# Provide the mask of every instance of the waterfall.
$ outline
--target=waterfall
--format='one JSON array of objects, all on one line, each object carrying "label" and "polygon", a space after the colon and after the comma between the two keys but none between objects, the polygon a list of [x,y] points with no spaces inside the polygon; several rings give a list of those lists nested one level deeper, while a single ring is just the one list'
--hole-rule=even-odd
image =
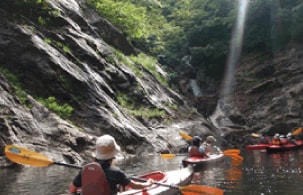
[{"label": "waterfall", "polygon": [[196,80],[195,79],[191,79],[189,84],[194,96],[196,97],[201,96],[202,96],[202,92],[199,86],[198,85]]}]

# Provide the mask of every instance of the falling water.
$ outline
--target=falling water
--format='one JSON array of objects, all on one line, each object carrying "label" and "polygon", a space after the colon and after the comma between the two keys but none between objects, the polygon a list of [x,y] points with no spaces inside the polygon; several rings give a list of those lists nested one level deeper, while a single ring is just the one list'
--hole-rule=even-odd
[{"label": "falling water", "polygon": [[231,121],[227,118],[226,118],[224,113],[226,109],[222,108],[227,105],[226,104],[228,101],[230,95],[232,95],[234,80],[235,67],[241,54],[243,36],[244,32],[244,27],[245,21],[248,2],[248,0],[243,0],[239,1],[239,8],[238,12],[236,25],[233,31],[232,36],[232,40],[230,46],[230,51],[227,62],[226,66],[226,70],[223,82],[223,91],[221,95],[220,99],[217,105],[216,111],[214,113],[210,118],[215,126],[218,128],[220,126],[226,123],[230,123]]},{"label": "falling water", "polygon": [[244,32],[244,26],[248,1],[246,0],[243,0],[239,1],[239,9],[237,18],[237,22],[234,30],[232,34],[232,39],[230,47],[230,52],[228,57],[227,66],[227,67],[223,84],[223,91],[222,96],[226,98],[226,95],[230,95],[232,91],[232,87],[234,82],[234,77],[235,67],[238,61],[239,57],[241,53],[243,36]]}]

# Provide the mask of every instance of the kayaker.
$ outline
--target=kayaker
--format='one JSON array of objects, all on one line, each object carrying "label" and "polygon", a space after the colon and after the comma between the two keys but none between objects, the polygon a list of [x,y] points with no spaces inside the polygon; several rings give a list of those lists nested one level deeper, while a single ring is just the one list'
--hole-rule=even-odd
[{"label": "kayaker", "polygon": [[205,149],[205,153],[208,154],[218,154],[222,153],[221,149],[217,146],[215,145],[216,141],[215,137],[213,136],[209,136],[205,139],[207,140],[202,144]]},{"label": "kayaker", "polygon": [[[96,140],[96,150],[93,156],[96,162],[100,164],[106,176],[106,178],[110,186],[110,193],[105,195],[113,195],[119,193],[119,186],[125,187],[127,185],[134,189],[142,189],[150,186],[153,184],[153,180],[150,179],[145,182],[137,182],[131,179],[122,171],[118,168],[113,166],[113,162],[117,153],[120,151],[120,148],[113,137],[109,135],[103,135]],[[80,171],[73,181],[70,187],[69,192],[76,195],[77,189],[81,187],[81,179],[82,171]]]},{"label": "kayaker", "polygon": [[279,133],[276,133],[273,138],[271,142],[272,145],[281,145],[280,137],[278,136],[280,136]]},{"label": "kayaker", "polygon": [[205,152],[204,147],[201,146],[201,143],[202,139],[198,136],[194,136],[192,140],[192,144],[189,148],[188,151],[189,157],[208,157],[208,156]]},{"label": "kayaker", "polygon": [[270,144],[270,138],[269,140],[268,136],[264,135],[262,135],[259,140],[259,144]]}]

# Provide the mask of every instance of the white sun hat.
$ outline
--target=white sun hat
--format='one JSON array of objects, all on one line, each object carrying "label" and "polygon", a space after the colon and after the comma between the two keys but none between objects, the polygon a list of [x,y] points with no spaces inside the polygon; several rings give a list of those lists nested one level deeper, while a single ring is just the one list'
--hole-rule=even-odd
[{"label": "white sun hat", "polygon": [[113,159],[120,150],[120,146],[118,145],[113,137],[109,135],[104,135],[96,139],[96,147],[95,158],[101,160],[106,160]]}]

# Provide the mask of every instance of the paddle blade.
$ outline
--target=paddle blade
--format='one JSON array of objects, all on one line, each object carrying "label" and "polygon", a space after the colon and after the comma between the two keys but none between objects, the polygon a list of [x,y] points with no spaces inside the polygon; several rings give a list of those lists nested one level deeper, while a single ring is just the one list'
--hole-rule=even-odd
[{"label": "paddle blade", "polygon": [[184,132],[179,132],[179,135],[184,139],[188,141],[191,141],[193,138],[191,136]]},{"label": "paddle blade", "polygon": [[159,155],[163,158],[170,159],[176,157],[176,154],[161,154]]},{"label": "paddle blade", "polygon": [[16,163],[25,165],[38,166],[48,166],[54,163],[54,162],[50,160],[45,156],[41,154],[16,146],[12,145],[8,145],[6,146],[5,147],[5,154],[7,158]]},{"label": "paddle blade", "polygon": [[256,133],[252,133],[251,136],[254,137],[258,138],[262,136],[262,135]]},{"label": "paddle blade", "polygon": [[237,154],[228,154],[230,155],[226,155],[232,158],[232,160],[239,161],[243,161],[244,158],[241,156]]},{"label": "paddle blade", "polygon": [[302,131],[303,130],[302,127],[300,127],[298,128],[292,132],[292,136],[293,134],[294,136],[300,134]]},{"label": "paddle blade", "polygon": [[182,186],[179,188],[182,194],[185,195],[223,195],[224,193],[225,192],[221,189],[213,187],[200,185],[188,185],[186,186]]},{"label": "paddle blade", "polygon": [[225,150],[224,149],[223,154],[227,155],[228,154],[240,154],[240,150],[238,149],[227,149],[229,150]]}]

